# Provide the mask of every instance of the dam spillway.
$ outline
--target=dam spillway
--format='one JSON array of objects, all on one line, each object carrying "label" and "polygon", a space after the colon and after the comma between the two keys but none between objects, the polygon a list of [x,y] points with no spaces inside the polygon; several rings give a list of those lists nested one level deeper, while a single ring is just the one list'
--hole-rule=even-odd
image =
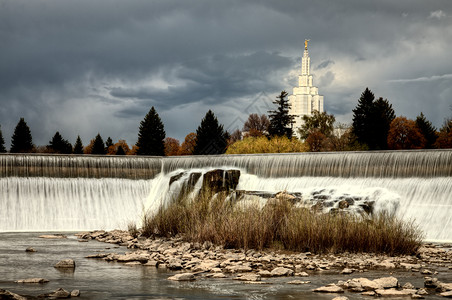
[{"label": "dam spillway", "polygon": [[418,151],[398,151],[276,154],[197,156],[167,157],[46,155],[0,154],[0,190],[1,218],[0,231],[56,231],[124,228],[128,223],[137,222],[146,210],[154,210],[163,202],[166,195],[173,192],[169,187],[169,180],[174,173],[196,169],[234,168],[242,170],[238,189],[276,192],[283,190],[306,193],[314,189],[327,190],[333,196],[337,194],[353,194],[374,199],[377,207],[396,213],[406,220],[414,220],[424,231],[428,240],[452,240],[452,188],[452,150],[422,150]]}]

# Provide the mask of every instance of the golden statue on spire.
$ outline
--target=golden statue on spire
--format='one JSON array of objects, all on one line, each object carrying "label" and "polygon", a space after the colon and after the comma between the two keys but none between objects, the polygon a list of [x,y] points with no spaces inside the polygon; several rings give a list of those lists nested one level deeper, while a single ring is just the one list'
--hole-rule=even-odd
[{"label": "golden statue on spire", "polygon": [[305,39],[305,50],[307,50],[308,42],[311,40],[309,39]]}]

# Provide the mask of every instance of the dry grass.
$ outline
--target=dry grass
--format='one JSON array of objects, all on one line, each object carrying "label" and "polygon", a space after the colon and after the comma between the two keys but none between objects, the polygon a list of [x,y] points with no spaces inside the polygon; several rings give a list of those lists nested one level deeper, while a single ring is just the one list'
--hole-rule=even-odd
[{"label": "dry grass", "polygon": [[209,241],[226,248],[263,249],[268,248],[295,251],[310,251],[316,253],[364,252],[373,253],[385,253],[390,255],[413,254],[420,247],[423,237],[422,232],[412,223],[407,223],[386,214],[379,214],[371,217],[355,216],[348,214],[317,214],[305,208],[294,207],[290,202],[283,199],[269,202],[262,209],[257,205],[238,205],[226,200],[226,195],[218,195],[212,198],[206,194],[200,196],[193,201],[189,201],[184,197],[175,201],[166,208],[162,208],[154,215],[145,219],[141,233],[146,236],[164,236],[169,237],[181,234],[186,241],[201,242]]}]

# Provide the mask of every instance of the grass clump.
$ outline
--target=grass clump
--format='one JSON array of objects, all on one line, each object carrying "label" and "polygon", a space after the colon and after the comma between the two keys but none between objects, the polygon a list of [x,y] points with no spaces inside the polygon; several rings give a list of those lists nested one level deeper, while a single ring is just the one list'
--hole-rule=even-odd
[{"label": "grass clump", "polygon": [[296,207],[286,199],[270,199],[265,206],[261,207],[256,203],[246,205],[240,202],[235,203],[227,199],[225,194],[218,194],[212,198],[206,193],[189,202],[186,197],[176,200],[166,207],[160,208],[157,213],[145,219],[142,230],[143,236],[160,236],[171,237],[179,234],[187,241],[202,243],[206,241],[229,248],[238,248],[264,250],[268,248],[293,251],[309,251],[315,253],[329,253],[354,252],[383,253],[391,255],[414,254],[422,242],[423,234],[413,222],[404,222],[391,215],[383,213],[370,216],[357,216],[343,213],[329,214],[318,214],[306,208]]}]

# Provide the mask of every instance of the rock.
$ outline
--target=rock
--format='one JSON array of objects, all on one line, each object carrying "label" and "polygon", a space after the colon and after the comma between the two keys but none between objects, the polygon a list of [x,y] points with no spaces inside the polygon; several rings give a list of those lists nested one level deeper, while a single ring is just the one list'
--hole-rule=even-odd
[{"label": "rock", "polygon": [[262,277],[272,277],[272,273],[270,271],[266,270],[261,270],[257,273]]},{"label": "rock", "polygon": [[303,277],[307,277],[310,275],[308,273],[304,272],[299,272],[301,273],[296,273],[295,276]]},{"label": "rock", "polygon": [[416,294],[414,294],[410,296],[412,297],[410,298],[415,299],[425,299],[422,295]]},{"label": "rock", "polygon": [[227,276],[223,273],[217,273],[213,274],[211,278],[226,278]]},{"label": "rock", "polygon": [[425,269],[421,271],[421,274],[426,275],[432,275],[433,273],[433,272],[427,269]]},{"label": "rock", "polygon": [[170,259],[167,265],[168,269],[173,270],[181,270],[182,268],[181,260],[173,258],[171,259]]},{"label": "rock", "polygon": [[61,268],[74,269],[75,267],[75,263],[73,259],[65,259],[60,261],[53,267],[57,268]]},{"label": "rock", "polygon": [[274,276],[293,276],[294,272],[293,270],[287,268],[281,267],[277,267],[271,271],[271,275]]},{"label": "rock", "polygon": [[28,247],[28,249],[27,247],[25,251],[28,252],[37,252],[34,248],[30,247]]},{"label": "rock", "polygon": [[67,236],[62,234],[50,234],[48,235],[43,235],[39,236],[39,238],[48,239],[63,239],[67,238]]},{"label": "rock", "polygon": [[142,265],[144,266],[157,267],[159,263],[158,261],[154,260],[149,260],[144,264]]},{"label": "rock", "polygon": [[452,283],[441,283],[439,287],[441,290],[441,291],[445,292],[446,291],[452,291]]},{"label": "rock", "polygon": [[17,283],[38,283],[40,284],[49,282],[49,280],[42,278],[29,278],[27,279],[23,279],[15,281]]},{"label": "rock", "polygon": [[448,298],[452,298],[452,291],[447,291],[449,292],[444,292],[439,294],[440,296]]},{"label": "rock", "polygon": [[334,284],[329,284],[331,285],[323,286],[313,290],[313,292],[326,293],[344,293],[344,290],[340,287]]},{"label": "rock", "polygon": [[410,296],[416,292],[412,290],[401,290],[401,291],[391,288],[389,289],[379,289],[375,290],[375,292],[377,296],[386,297],[393,297]]},{"label": "rock", "polygon": [[242,273],[251,272],[252,270],[252,268],[246,265],[230,265],[232,266],[227,266],[225,269],[226,272],[231,273]]},{"label": "rock", "polygon": [[167,280],[178,281],[191,281],[195,280],[195,277],[193,273],[181,273],[167,278],[169,279]]},{"label": "rock", "polygon": [[241,274],[234,278],[235,280],[246,281],[253,281],[253,282],[257,281],[261,281],[261,276],[259,274],[251,273],[244,273],[246,274]]},{"label": "rock", "polygon": [[296,285],[307,284],[311,283],[311,281],[306,281],[296,280],[292,280],[294,281],[289,281],[288,284],[292,284]]},{"label": "rock", "polygon": [[0,289],[0,299],[9,300],[27,300],[27,298],[11,292],[6,290]]},{"label": "rock", "polygon": [[203,176],[202,190],[206,192],[206,191],[213,194],[223,191],[235,190],[238,184],[240,175],[240,170],[226,170],[216,169],[205,173]]},{"label": "rock", "polygon": [[221,265],[220,264],[218,261],[210,260],[204,260],[206,261],[202,261],[200,264],[193,268],[193,271],[197,272],[200,271],[210,271],[215,268],[217,268]]},{"label": "rock", "polygon": [[354,272],[354,270],[348,268],[344,268],[340,273],[341,274],[350,274]]},{"label": "rock", "polygon": [[395,264],[388,260],[385,260],[379,263],[375,264],[375,267],[385,268],[388,269],[395,268]]},{"label": "rock", "polygon": [[54,291],[55,292],[49,294],[50,297],[59,298],[69,298],[71,297],[71,293],[61,288],[58,289]]},{"label": "rock", "polygon": [[366,278],[355,278],[351,280],[351,283],[353,283],[355,288],[361,287],[362,288],[367,291],[373,291],[377,289],[382,288],[380,285],[373,281]]},{"label": "rock", "polygon": [[366,296],[375,296],[375,292],[373,291],[365,291],[367,292],[362,292],[361,295]]},{"label": "rock", "polygon": [[142,264],[140,262],[136,261],[131,261],[133,262],[128,262],[123,265],[130,266],[142,266]]},{"label": "rock", "polygon": [[437,288],[441,285],[441,281],[440,283],[437,278],[427,277],[425,277],[424,283],[424,287],[429,288]]},{"label": "rock", "polygon": [[84,258],[104,258],[110,255],[109,253],[99,253],[97,254],[89,255]]},{"label": "rock", "polygon": [[120,262],[125,262],[138,261],[142,263],[146,263],[148,261],[149,257],[143,254],[137,253],[135,253],[131,252],[133,253],[128,253],[124,255],[120,255],[117,257],[117,261]]},{"label": "rock", "polygon": [[421,295],[427,295],[429,294],[425,288],[420,288],[417,292],[416,294]]},{"label": "rock", "polygon": [[332,299],[333,300],[349,300],[349,298],[344,296],[339,296]]},{"label": "rock", "polygon": [[342,201],[339,201],[338,205],[339,209],[344,209],[349,207],[349,203],[345,200],[340,200]]},{"label": "rock", "polygon": [[78,290],[73,290],[72,292],[71,290],[70,296],[73,297],[79,297],[80,295],[80,291]]},{"label": "rock", "polygon": [[398,286],[398,279],[394,277],[390,276],[392,277],[385,277],[373,280],[374,282],[384,289],[395,288],[399,287]]},{"label": "rock", "polygon": [[406,283],[401,287],[404,289],[415,289],[414,285],[408,282]]}]

